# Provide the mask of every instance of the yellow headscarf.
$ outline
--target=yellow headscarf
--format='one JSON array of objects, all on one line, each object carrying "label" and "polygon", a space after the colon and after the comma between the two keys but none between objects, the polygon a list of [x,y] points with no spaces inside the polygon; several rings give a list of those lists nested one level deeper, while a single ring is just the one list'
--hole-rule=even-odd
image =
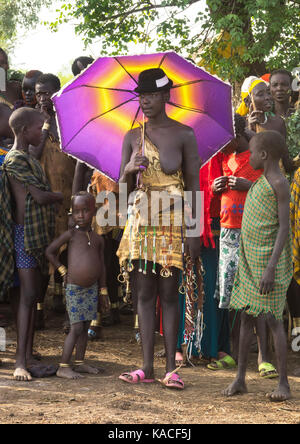
[{"label": "yellow headscarf", "polygon": [[242,116],[244,116],[248,114],[249,110],[245,102],[245,98],[247,98],[256,85],[260,83],[267,83],[263,80],[255,76],[250,76],[244,80],[241,90],[241,94],[242,102],[237,109],[236,112]]}]

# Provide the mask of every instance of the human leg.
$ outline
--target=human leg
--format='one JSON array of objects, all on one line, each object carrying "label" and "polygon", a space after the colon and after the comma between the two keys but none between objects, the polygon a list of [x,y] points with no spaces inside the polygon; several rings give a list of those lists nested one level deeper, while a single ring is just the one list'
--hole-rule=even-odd
[{"label": "human leg", "polygon": [[232,384],[229,385],[223,392],[224,395],[229,396],[233,396],[239,393],[243,393],[247,392],[245,380],[248,358],[249,351],[253,332],[254,321],[253,317],[243,312],[241,315],[241,322],[240,333],[239,346],[238,365],[238,369],[236,377]]},{"label": "human leg", "polygon": [[256,318],[255,326],[258,346],[258,367],[261,377],[269,379],[277,378],[278,374],[276,369],[270,361],[271,359],[270,354],[269,337],[268,326],[267,321],[265,315],[261,315]]},{"label": "human leg", "polygon": [[73,371],[71,367],[71,358],[75,347],[81,335],[83,335],[84,329],[84,322],[76,322],[78,323],[71,324],[70,331],[65,339],[64,345],[63,352],[60,365],[58,370],[56,374],[59,377],[69,379],[77,379],[83,377],[78,373]]},{"label": "human leg", "polygon": [[100,370],[96,368],[88,365],[84,363],[84,360],[87,346],[88,338],[88,333],[90,322],[91,321],[84,321],[83,323],[83,327],[82,332],[79,336],[76,343],[75,365],[74,369],[76,372],[94,374],[98,374]]},{"label": "human leg", "polygon": [[34,316],[32,316],[34,307],[39,295],[39,288],[38,284],[40,281],[40,273],[38,268],[18,269],[18,271],[20,282],[20,297],[17,314],[17,341],[16,364],[16,369],[14,373],[15,380],[32,380],[31,376],[26,369],[26,359],[31,355],[32,357],[32,349],[34,329],[33,324],[34,320]]},{"label": "human leg", "polygon": [[[141,338],[143,358],[143,365],[141,370],[143,375],[142,379],[152,380],[154,376],[154,371],[153,367],[154,355],[155,328],[156,320],[156,309],[157,287],[157,276],[151,273],[143,274],[138,271],[138,265],[137,261],[134,261],[134,268],[131,274],[131,282],[134,282],[135,287],[134,292],[137,299],[137,308]],[[129,373],[124,373],[119,377],[126,382],[132,383],[133,381],[134,375]]]},{"label": "human leg", "polygon": [[179,319],[179,309],[178,288],[179,284],[180,270],[173,267],[172,270],[172,276],[165,278],[159,276],[158,281],[158,291],[160,298],[162,310],[164,339],[166,354],[166,372],[172,372],[176,367],[175,359],[177,342]]},{"label": "human leg", "polygon": [[267,396],[273,401],[283,401],[289,399],[291,396],[290,389],[287,376],[287,345],[283,322],[274,318],[274,316],[269,313],[266,316],[268,324],[272,332],[277,361],[277,366],[279,373],[279,380],[277,388],[270,394]]}]

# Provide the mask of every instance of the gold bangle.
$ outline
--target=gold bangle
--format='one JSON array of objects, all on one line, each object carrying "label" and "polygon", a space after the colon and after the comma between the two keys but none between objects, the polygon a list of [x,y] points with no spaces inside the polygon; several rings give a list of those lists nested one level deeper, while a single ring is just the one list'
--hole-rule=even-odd
[{"label": "gold bangle", "polygon": [[37,309],[38,311],[42,311],[43,309],[43,303],[37,303]]},{"label": "gold bangle", "polygon": [[99,294],[102,295],[108,295],[108,292],[107,287],[103,287],[99,289]]},{"label": "gold bangle", "polygon": [[50,123],[45,122],[43,125],[42,130],[44,130],[49,131],[51,126]]},{"label": "gold bangle", "polygon": [[99,312],[97,312],[97,315],[96,320],[92,320],[91,325],[90,323],[91,327],[101,327],[101,313]]},{"label": "gold bangle", "polygon": [[57,269],[61,276],[62,277],[64,277],[67,273],[67,269],[64,265],[60,265],[62,266],[58,267],[58,269]]},{"label": "gold bangle", "polygon": [[72,366],[70,364],[66,363],[59,363],[59,367],[64,368],[69,368]]}]

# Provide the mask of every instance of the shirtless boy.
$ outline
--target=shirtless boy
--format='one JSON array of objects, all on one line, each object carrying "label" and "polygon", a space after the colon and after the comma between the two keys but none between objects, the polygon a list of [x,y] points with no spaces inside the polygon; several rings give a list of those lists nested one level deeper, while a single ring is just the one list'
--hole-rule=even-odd
[{"label": "shirtless boy", "polygon": [[[84,363],[84,359],[88,338],[88,329],[91,321],[96,319],[98,304],[98,292],[100,296],[100,303],[105,311],[109,306],[107,291],[105,284],[104,249],[104,239],[92,231],[91,224],[96,212],[95,200],[93,196],[86,192],[78,192],[72,199],[72,215],[76,227],[68,230],[55,240],[46,250],[46,256],[63,277],[66,288],[66,302],[71,328],[65,340],[63,354],[56,376],[69,379],[77,379],[83,376],[79,372],[97,374],[99,370]],[[63,244],[68,244],[68,269],[59,262],[58,251]],[[76,350],[74,370],[70,362],[75,346]]]}]

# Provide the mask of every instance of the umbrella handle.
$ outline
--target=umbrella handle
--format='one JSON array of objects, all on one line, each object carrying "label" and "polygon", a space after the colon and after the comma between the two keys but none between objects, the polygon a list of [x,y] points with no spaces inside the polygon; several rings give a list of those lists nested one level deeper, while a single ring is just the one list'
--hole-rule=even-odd
[{"label": "umbrella handle", "polygon": [[[142,136],[142,155],[144,155],[145,151],[145,117],[143,112],[143,119]],[[140,179],[141,171],[139,171],[137,175],[137,179],[136,186],[139,187],[140,181]],[[140,166],[140,170],[147,170],[146,169],[146,167],[142,166]]]}]

